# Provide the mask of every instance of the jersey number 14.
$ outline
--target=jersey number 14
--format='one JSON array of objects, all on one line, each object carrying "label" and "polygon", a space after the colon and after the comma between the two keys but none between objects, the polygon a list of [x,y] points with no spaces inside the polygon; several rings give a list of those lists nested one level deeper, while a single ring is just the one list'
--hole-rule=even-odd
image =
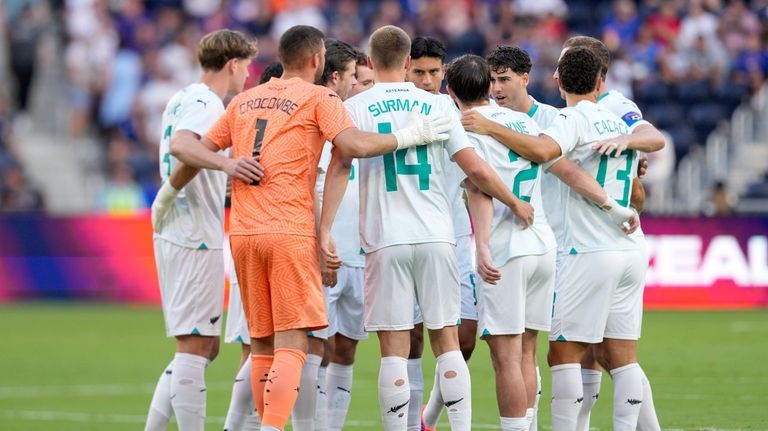
[{"label": "jersey number 14", "polygon": [[[387,192],[398,191],[397,175],[414,175],[418,176],[419,190],[429,190],[429,177],[432,172],[431,166],[428,160],[428,146],[421,146],[402,149],[383,155],[386,188]],[[392,132],[391,123],[388,122],[378,123],[378,133],[383,134],[388,134]],[[417,164],[408,164],[405,159],[408,151],[413,149],[416,152]]]}]

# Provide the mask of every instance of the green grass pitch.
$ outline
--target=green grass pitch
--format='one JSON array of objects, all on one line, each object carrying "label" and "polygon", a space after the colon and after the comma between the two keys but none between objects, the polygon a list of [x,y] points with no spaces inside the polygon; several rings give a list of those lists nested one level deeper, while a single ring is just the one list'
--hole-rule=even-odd
[{"label": "green grass pitch", "polygon": [[[68,430],[141,430],[156,379],[173,354],[173,343],[165,337],[160,309],[97,304],[57,303],[53,304],[15,304],[0,306],[0,326],[2,333],[0,352],[0,431]],[[640,361],[652,382],[656,406],[664,430],[768,430],[768,311],[739,312],[646,312],[640,349]],[[377,343],[372,339],[361,345],[356,365],[352,404],[346,430],[381,430],[376,399],[376,382],[379,362]],[[219,357],[207,370],[208,402],[207,430],[222,429],[240,350],[236,345],[223,345]],[[473,429],[499,429],[493,375],[486,344],[478,341],[478,347],[470,363],[473,386]],[[610,430],[612,384],[604,374],[601,396],[592,416],[592,429]],[[549,429],[549,373],[543,361],[547,346],[542,342],[540,351],[544,391],[540,411],[540,429]],[[427,395],[432,382],[434,363],[427,349],[424,365]],[[449,430],[444,414],[439,429]]]}]

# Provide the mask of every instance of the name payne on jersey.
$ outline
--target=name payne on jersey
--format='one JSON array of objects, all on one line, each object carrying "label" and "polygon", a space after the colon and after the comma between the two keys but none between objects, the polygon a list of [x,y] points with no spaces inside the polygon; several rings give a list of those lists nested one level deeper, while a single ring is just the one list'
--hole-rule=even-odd
[{"label": "name payne on jersey", "polygon": [[428,103],[424,103],[418,100],[410,99],[399,99],[388,100],[381,102],[376,102],[368,106],[367,109],[375,118],[385,113],[400,111],[406,111],[410,112],[415,110],[418,108],[420,113],[423,115],[429,115],[433,106]]},{"label": "name payne on jersey", "polygon": [[290,116],[294,109],[298,108],[298,104],[287,98],[268,97],[270,98],[258,98],[247,100],[239,105],[239,109],[241,115],[249,111],[260,109],[271,109],[283,111]]}]

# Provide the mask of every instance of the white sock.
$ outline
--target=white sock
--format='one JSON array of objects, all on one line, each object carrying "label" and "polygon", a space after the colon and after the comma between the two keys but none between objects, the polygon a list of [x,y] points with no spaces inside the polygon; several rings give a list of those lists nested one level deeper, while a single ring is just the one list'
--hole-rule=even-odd
[{"label": "white sock", "polygon": [[527,430],[529,426],[529,420],[525,417],[518,418],[500,417],[502,431],[523,431]]},{"label": "white sock", "polygon": [[537,389],[534,401],[532,418],[529,430],[532,431],[537,431],[538,423],[538,409],[542,391],[540,368],[537,365],[536,369],[537,381]]},{"label": "white sock", "polygon": [[652,391],[650,383],[644,372],[642,380],[643,386],[643,404],[642,402],[638,422],[638,431],[659,431],[661,430],[654,404]]},{"label": "white sock", "polygon": [[348,413],[350,403],[353,378],[353,366],[330,363],[327,369],[328,417],[328,427],[329,431],[341,431]]},{"label": "white sock", "polygon": [[261,425],[260,418],[257,411],[255,409],[252,413],[246,417],[245,422],[241,430],[244,431],[261,431]]},{"label": "white sock", "polygon": [[471,380],[468,367],[459,350],[446,352],[437,358],[440,389],[448,415],[449,422],[452,431],[467,431],[471,430]]},{"label": "white sock", "polygon": [[583,391],[580,371],[581,367],[579,363],[570,363],[551,367],[552,379],[552,427],[553,431],[572,431],[576,429],[577,419],[583,398]]},{"label": "white sock", "polygon": [[430,396],[423,412],[423,419],[427,427],[433,429],[437,426],[443,407],[444,401],[440,389],[438,368],[436,363],[434,374],[434,381]]},{"label": "white sock", "polygon": [[241,431],[244,423],[249,416],[254,415],[258,416],[255,410],[251,385],[251,357],[249,354],[246,360],[241,367],[237,374],[233,385],[231,399],[224,426],[224,431]]},{"label": "white sock", "polygon": [[328,411],[327,404],[328,406],[327,385],[326,376],[327,366],[322,366],[318,369],[317,386],[317,398],[315,416],[315,431],[327,431],[328,420],[327,419]]},{"label": "white sock", "polygon": [[275,427],[269,426],[263,426],[262,428],[261,426],[261,431],[281,431],[281,430]]},{"label": "white sock", "polygon": [[378,381],[378,395],[381,415],[385,431],[401,431],[407,428],[407,424],[408,406],[410,398],[410,387],[408,379],[408,360],[404,358],[393,356],[381,358],[380,370]]},{"label": "white sock", "polygon": [[421,428],[421,419],[420,419],[422,400],[423,400],[424,385],[422,365],[422,358],[407,359],[407,364],[408,378],[410,386],[410,399],[408,408],[407,431],[419,431]]},{"label": "white sock", "polygon": [[299,393],[292,411],[292,425],[294,430],[299,431],[313,431],[315,424],[315,417],[317,398],[317,390],[318,372],[322,357],[314,354],[308,354],[302,369]]},{"label": "white sock", "polygon": [[197,355],[181,353],[175,353],[171,378],[171,401],[179,429],[186,431],[203,431],[206,413],[206,390],[204,372],[208,359]]},{"label": "white sock", "polygon": [[614,381],[614,404],[613,427],[614,431],[634,431],[637,427],[638,419],[643,399],[643,372],[638,363],[632,363],[609,371]]},{"label": "white sock", "polygon": [[170,398],[170,390],[173,361],[171,361],[162,373],[158,380],[151,402],[145,427],[145,431],[164,431],[169,421],[173,414]]},{"label": "white sock", "polygon": [[602,372],[597,370],[589,369],[582,369],[581,371],[583,392],[584,399],[581,406],[578,417],[576,431],[588,431],[589,429],[590,417],[591,411],[598,398],[599,394],[602,376]]}]

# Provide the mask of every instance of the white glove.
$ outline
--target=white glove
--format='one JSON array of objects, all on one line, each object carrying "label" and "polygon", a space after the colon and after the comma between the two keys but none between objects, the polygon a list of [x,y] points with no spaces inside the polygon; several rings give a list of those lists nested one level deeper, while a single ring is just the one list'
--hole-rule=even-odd
[{"label": "white glove", "polygon": [[629,224],[631,218],[636,214],[633,209],[622,206],[612,198],[609,195],[601,207],[605,211],[606,211],[616,225],[623,227],[625,223]]},{"label": "white glove", "polygon": [[407,124],[404,128],[398,130],[393,133],[397,140],[397,149],[407,148],[415,146],[428,144],[437,141],[447,140],[450,137],[448,133],[452,127],[450,118],[438,115],[434,115],[430,117],[423,116],[417,112],[412,111]]},{"label": "white glove", "polygon": [[159,190],[151,206],[151,219],[154,232],[159,232],[162,224],[173,204],[174,199],[178,195],[179,191],[172,186],[169,181],[165,181]]}]

